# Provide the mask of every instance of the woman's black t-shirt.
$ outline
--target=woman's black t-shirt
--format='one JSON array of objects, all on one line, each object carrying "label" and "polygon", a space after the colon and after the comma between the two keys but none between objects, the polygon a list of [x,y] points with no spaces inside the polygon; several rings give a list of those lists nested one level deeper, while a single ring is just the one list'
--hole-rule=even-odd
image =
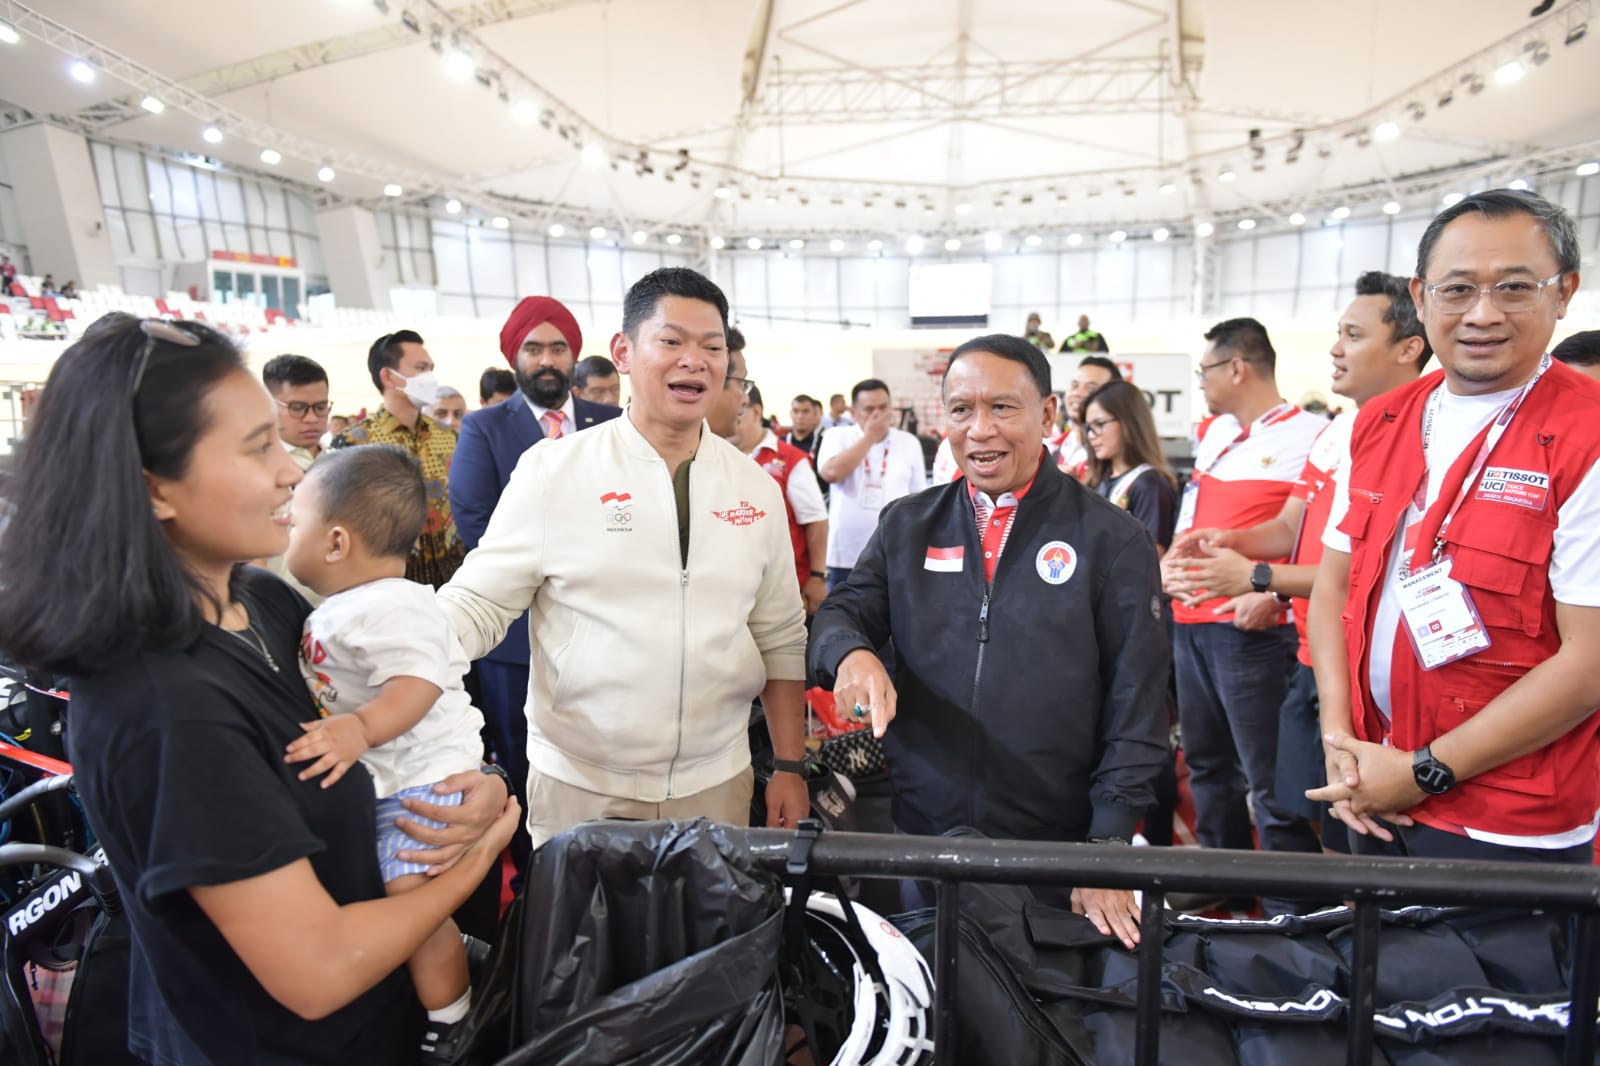
[{"label": "woman's black t-shirt", "polygon": [[[1173,539],[1178,510],[1178,493],[1174,486],[1156,470],[1150,469],[1140,474],[1127,488],[1127,511],[1144,523],[1154,543],[1169,548]],[[1112,490],[1120,479],[1113,476],[1099,486],[1098,492],[1109,500]]]},{"label": "woman's black t-shirt", "polygon": [[275,672],[256,646],[213,626],[185,652],[146,652],[73,683],[68,749],[87,814],[106,852],[134,933],[130,1004],[130,1048],[160,1066],[200,1064],[387,1064],[414,1061],[422,1015],[403,967],[342,1009],[319,1021],[306,1021],[272,1000],[192,899],[188,888],[251,879],[307,857],[328,894],[340,905],[384,896],[375,850],[374,792],[369,774],[353,770],[332,788],[297,780],[282,752],[317,713],[297,668],[298,645],[307,606],[299,596],[266,571],[245,571],[241,595],[279,670]]}]

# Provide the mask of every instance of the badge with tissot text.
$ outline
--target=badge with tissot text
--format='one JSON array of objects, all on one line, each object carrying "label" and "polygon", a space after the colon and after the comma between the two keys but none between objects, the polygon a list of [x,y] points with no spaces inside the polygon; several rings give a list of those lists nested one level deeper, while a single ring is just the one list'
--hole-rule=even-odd
[{"label": "badge with tissot text", "polygon": [[1446,557],[1413,571],[1399,582],[1398,592],[1402,621],[1423,670],[1431,670],[1473,654],[1491,646],[1489,638],[1467,588],[1450,576],[1452,560]]},{"label": "badge with tissot text", "polygon": [[1483,472],[1474,494],[1474,500],[1503,503],[1538,511],[1545,509],[1550,487],[1550,477],[1546,472],[1499,467],[1486,467]]}]

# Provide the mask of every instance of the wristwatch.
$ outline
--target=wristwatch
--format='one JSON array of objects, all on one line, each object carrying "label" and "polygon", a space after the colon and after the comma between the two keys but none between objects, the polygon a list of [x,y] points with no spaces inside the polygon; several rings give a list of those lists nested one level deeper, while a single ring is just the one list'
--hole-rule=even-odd
[{"label": "wristwatch", "polygon": [[775,771],[792,773],[805,777],[809,774],[806,759],[790,760],[774,757],[773,762]]},{"label": "wristwatch", "polygon": [[1454,773],[1448,766],[1433,756],[1430,745],[1425,745],[1413,754],[1413,774],[1418,787],[1430,795],[1440,795],[1455,787],[1457,783]]},{"label": "wristwatch", "polygon": [[1257,593],[1267,593],[1272,580],[1272,567],[1266,562],[1256,562],[1252,570],[1250,579],[1253,590]]},{"label": "wristwatch", "polygon": [[810,573],[810,577],[816,579],[826,580],[827,576],[826,572],[812,570]]},{"label": "wristwatch", "polygon": [[517,790],[513,787],[512,780],[508,772],[502,767],[497,764],[481,764],[480,770],[483,774],[498,777],[505,783],[508,794],[515,795]]}]

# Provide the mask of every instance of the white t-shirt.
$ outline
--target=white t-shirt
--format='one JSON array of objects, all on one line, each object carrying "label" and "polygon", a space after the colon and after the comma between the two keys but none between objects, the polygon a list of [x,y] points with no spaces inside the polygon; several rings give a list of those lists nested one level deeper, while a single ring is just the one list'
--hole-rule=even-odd
[{"label": "white t-shirt", "polygon": [[[852,568],[877,524],[882,507],[890,501],[926,488],[925,461],[921,445],[917,438],[902,430],[891,428],[885,440],[871,447],[863,461],[844,479],[833,483],[829,495],[829,531],[827,566],[837,568]],[[857,426],[842,425],[828,431],[823,438],[817,461],[819,467],[861,440],[864,432]]]},{"label": "white t-shirt", "polygon": [[[1432,438],[1427,449],[1428,483],[1423,510],[1411,505],[1391,547],[1370,641],[1369,680],[1374,701],[1386,721],[1391,717],[1390,675],[1401,613],[1397,592],[1406,530],[1423,517],[1440,495],[1442,483],[1451,465],[1521,389],[1478,395],[1459,395],[1442,386]],[[1549,571],[1551,589],[1556,601],[1573,606],[1600,607],[1600,479],[1591,469],[1559,511]],[[1594,835],[1593,823],[1569,833],[1537,837],[1513,837],[1464,827],[1470,837],[1511,846],[1561,848],[1581,843]],[[1323,538],[1325,548],[1350,553],[1351,538],[1338,529],[1349,509],[1350,477],[1341,474],[1337,481],[1336,495]]]},{"label": "white t-shirt", "polygon": [[430,587],[399,578],[385,578],[335,594],[309,615],[304,627],[300,660],[302,674],[320,706],[330,714],[355,712],[376,696],[383,683],[397,677],[416,677],[439,687],[442,694],[424,718],[409,732],[369,750],[362,760],[372,775],[379,799],[407,788],[433,784],[455,773],[478,768],[482,761],[482,715],[472,705],[462,683],[469,664],[460,641]]}]

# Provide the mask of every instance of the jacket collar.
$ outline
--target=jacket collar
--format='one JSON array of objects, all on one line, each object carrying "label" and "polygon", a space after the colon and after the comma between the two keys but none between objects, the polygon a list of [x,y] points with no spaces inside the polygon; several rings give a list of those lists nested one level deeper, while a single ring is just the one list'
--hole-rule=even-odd
[{"label": "jacket collar", "polygon": [[[664,462],[654,447],[640,432],[632,421],[628,411],[624,410],[614,421],[620,424],[618,431],[619,437],[630,457],[637,459]],[[700,427],[700,446],[694,455],[697,460],[705,457],[708,451],[704,446],[708,438],[715,436],[703,420]]]}]

